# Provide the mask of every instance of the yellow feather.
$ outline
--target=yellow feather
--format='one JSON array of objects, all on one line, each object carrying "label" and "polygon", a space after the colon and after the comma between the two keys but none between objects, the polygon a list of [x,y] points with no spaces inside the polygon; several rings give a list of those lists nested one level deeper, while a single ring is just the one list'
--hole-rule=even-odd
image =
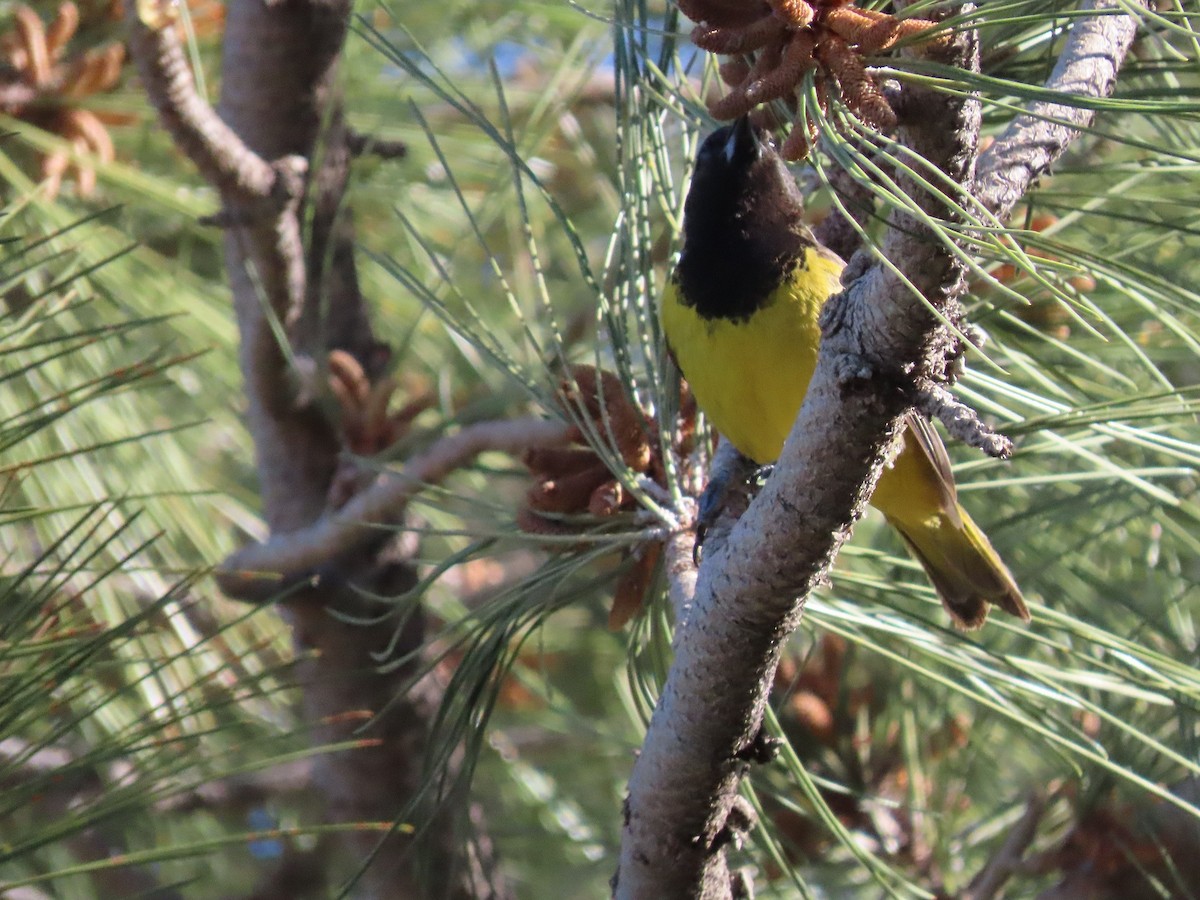
[{"label": "yellow feather", "polygon": [[[811,246],[786,278],[750,316],[741,318],[703,317],[681,297],[677,282],[668,283],[659,312],[669,346],[698,403],[714,427],[744,455],[761,464],[777,459],[805,396],[815,366],[820,336],[818,319],[825,300],[840,289],[841,262]],[[943,449],[934,429],[914,420],[905,436],[905,446],[881,478],[872,502],[897,529],[925,568],[955,623],[967,629],[982,625],[989,601],[1026,620],[1029,616],[1019,589],[989,542],[958,503]]]},{"label": "yellow feather", "polygon": [[676,284],[669,283],[661,304],[661,320],[671,351],[701,407],[715,428],[746,456],[760,464],[775,460],[794,422],[815,367],[819,337],[818,317],[825,300],[839,289],[840,264],[810,249],[789,280],[774,291],[765,303],[747,319],[703,318],[682,302]]}]

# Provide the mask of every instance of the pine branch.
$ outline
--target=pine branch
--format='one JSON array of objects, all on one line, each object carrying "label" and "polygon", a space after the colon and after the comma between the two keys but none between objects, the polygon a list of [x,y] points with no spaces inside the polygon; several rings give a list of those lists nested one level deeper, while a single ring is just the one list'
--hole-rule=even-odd
[{"label": "pine branch", "polygon": [[668,582],[669,598],[676,621],[681,622],[686,619],[695,593],[697,569],[693,559],[694,544],[692,531],[675,532],[666,542],[665,551],[665,563]]},{"label": "pine branch", "polygon": [[[348,350],[368,376],[377,375],[390,353],[373,336],[357,280],[349,215],[343,202],[352,154],[336,80],[352,5],[346,0],[303,0],[286,4],[236,0],[226,5],[220,115],[199,97],[172,22],[164,16],[138,17],[154,4],[127,4],[131,43],[148,91],[171,135],[221,195],[222,209],[216,219],[226,230],[225,255],[239,327],[249,429],[254,439],[264,512],[275,542],[320,528],[326,512],[343,442],[334,424],[313,402],[327,352]],[[340,545],[344,577],[328,579],[294,595],[285,610],[301,654],[296,669],[316,745],[357,741],[359,749],[315,759],[314,784],[323,793],[329,816],[338,821],[387,821],[424,793],[426,738],[443,697],[436,678],[410,683],[423,670],[424,623],[416,614],[398,637],[389,621],[363,627],[330,617],[331,608],[349,619],[369,617],[363,595],[392,596],[411,589],[417,580],[409,561],[388,545],[386,532],[369,541],[352,540]],[[422,836],[354,834],[347,837],[359,858],[375,857],[361,888],[369,897],[412,896],[422,892],[421,871],[438,871],[449,896],[474,896],[486,882],[476,859],[467,858],[452,810],[421,808]],[[377,672],[377,653],[387,647],[408,662],[385,674]],[[360,502],[369,506],[377,496],[367,493]]]},{"label": "pine branch", "polygon": [[557,421],[538,419],[518,419],[474,424],[439,440],[420,455],[408,460],[402,472],[387,472],[377,477],[372,484],[340,509],[304,529],[275,535],[265,544],[250,545],[233,553],[215,574],[219,585],[228,596],[249,602],[266,602],[274,598],[284,589],[330,569],[338,560],[359,552],[388,533],[380,527],[400,523],[410,500],[427,486],[438,483],[482,453],[494,450],[518,455],[524,449],[566,445],[570,436],[569,426]]},{"label": "pine branch", "polygon": [[190,65],[172,21],[153,28],[144,23],[136,9],[130,7],[127,16],[131,52],[142,77],[147,95],[177,147],[189,157],[206,180],[222,191],[239,198],[264,200],[272,196],[277,180],[277,174],[270,163],[248,147],[236,133],[197,92]]},{"label": "pine branch", "polygon": [[1005,885],[1020,868],[1025,854],[1035,839],[1038,827],[1046,811],[1047,797],[1034,792],[1028,799],[1025,810],[1019,821],[1014,825],[997,853],[976,876],[961,896],[959,900],[991,900],[1001,892]]},{"label": "pine branch", "polygon": [[[706,545],[689,619],[676,631],[674,661],[630,780],[616,896],[623,898],[700,896],[731,897],[733,888],[725,857],[731,834],[728,819],[761,734],[763,714],[783,643],[799,623],[807,594],[826,579],[837,553],[865,508],[907,404],[892,377],[906,362],[927,373],[945,365],[947,334],[921,301],[889,269],[877,264],[825,306],[819,360],[802,409],[771,478],[723,544]],[[957,183],[971,182],[979,123],[979,102],[913,91],[901,118],[903,140]],[[949,312],[963,286],[962,263],[910,213],[895,211],[882,250],[942,312]],[[901,186],[931,214],[953,217],[940,201],[910,182]],[[962,35],[954,46],[961,65],[978,65],[974,35]]]},{"label": "pine branch", "polygon": [[[673,663],[630,781],[615,897],[731,897],[735,888],[726,863],[731,811],[761,733],[763,714],[782,646],[800,622],[806,596],[825,578],[871,494],[906,404],[896,383],[941,384],[958,344],[888,267],[870,262],[860,250],[847,269],[865,273],[825,306],[819,360],[802,409],[771,478],[723,544],[706,545],[688,618],[676,630]],[[973,97],[957,99],[913,88],[901,108],[901,141],[967,189],[973,184],[980,105]],[[963,263],[911,215],[898,211],[890,219],[883,253],[949,321],[961,321],[957,300],[964,287]],[[1098,16],[1079,20],[1065,47],[1051,85],[1090,97],[1106,96],[1136,25],[1129,16]],[[1029,131],[1019,126],[992,147],[978,192],[992,208],[1007,211],[1076,134],[1075,128]],[[909,178],[899,176],[900,187],[932,216],[954,221],[958,216]],[[967,69],[978,65],[977,37],[970,33],[956,40],[957,63]],[[1083,125],[1090,114],[1069,120]]]},{"label": "pine branch", "polygon": [[[975,193],[983,205],[1003,221],[1036,180],[1048,172],[1053,164],[1095,117],[1095,110],[1083,104],[1075,105],[1038,101],[1030,105],[1028,113],[1015,117],[1005,130],[980,157]],[[1086,98],[1102,98],[1110,96],[1116,84],[1117,76],[1137,32],[1138,21],[1133,15],[1101,15],[1077,17],[1045,89]],[[1081,5],[1081,11],[1123,10],[1129,5],[1145,8],[1145,2],[1122,3],[1111,0],[1089,0]]]}]

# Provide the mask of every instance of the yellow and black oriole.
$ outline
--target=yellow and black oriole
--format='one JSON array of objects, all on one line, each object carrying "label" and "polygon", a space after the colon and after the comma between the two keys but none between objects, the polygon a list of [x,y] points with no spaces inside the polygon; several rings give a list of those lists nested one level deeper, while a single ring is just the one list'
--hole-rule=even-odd
[{"label": "yellow and black oriole", "polygon": [[[776,152],[745,117],[712,133],[701,145],[684,213],[682,255],[661,301],[661,319],[670,351],[710,423],[743,455],[759,465],[775,461],[797,416],[815,366],[820,336],[818,317],[827,298],[839,291],[843,261],[818,243],[804,222],[801,192]],[[871,501],[896,528],[927,573],[955,624],[969,630],[983,625],[989,602],[1026,621],[1030,617],[1018,586],[984,534],[958,503],[948,457],[938,434],[922,416],[909,415],[902,450],[884,472]]]}]

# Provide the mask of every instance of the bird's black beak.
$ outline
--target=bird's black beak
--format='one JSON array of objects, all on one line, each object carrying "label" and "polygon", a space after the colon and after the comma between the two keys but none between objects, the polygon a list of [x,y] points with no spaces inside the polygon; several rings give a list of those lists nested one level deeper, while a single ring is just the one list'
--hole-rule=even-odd
[{"label": "bird's black beak", "polygon": [[732,163],[736,160],[745,160],[756,159],[761,156],[763,145],[758,133],[758,129],[752,124],[748,115],[744,115],[736,120],[731,127],[729,135],[723,150],[723,154],[727,163]]}]

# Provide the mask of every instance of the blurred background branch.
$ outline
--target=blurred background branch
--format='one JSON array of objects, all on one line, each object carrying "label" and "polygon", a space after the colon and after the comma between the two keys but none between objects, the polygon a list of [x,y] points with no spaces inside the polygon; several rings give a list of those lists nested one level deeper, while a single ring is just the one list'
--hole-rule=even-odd
[{"label": "blurred background branch", "polygon": [[[309,897],[434,894],[605,897],[621,849],[620,797],[668,673],[676,624],[692,612],[692,525],[715,437],[666,358],[654,304],[678,257],[682,209],[697,145],[723,107],[755,101],[754,50],[717,57],[687,40],[692,27],[673,3],[617,1],[609,7],[446,0],[350,10],[346,3],[190,2],[120,11],[108,0],[0,2],[0,784],[0,894],[19,896]],[[1187,896],[1195,882],[1197,639],[1200,300],[1187,276],[1200,240],[1195,18],[1185,6],[1022,1],[957,15],[930,32],[928,4],[853,6],[818,24],[845,48],[760,67],[772,98],[755,113],[794,149],[809,222],[862,273],[930,253],[965,274],[968,355],[948,361],[955,399],[1014,444],[1009,464],[950,444],[959,493],[1024,587],[1035,617],[1028,629],[998,619],[969,636],[947,628],[935,594],[877,515],[863,517],[779,654],[750,757],[763,758],[740,783],[725,854],[729,870],[763,896]],[[1013,123],[1056,118],[1020,203],[987,211],[880,126],[915,95],[979,99],[983,187]],[[195,122],[237,137],[221,178],[182,157],[147,96],[183,83]],[[244,560],[284,578],[280,604],[230,602],[206,575],[223,560]],[[1110,94],[1063,103],[1086,34],[1108,72],[1133,38]],[[917,219],[930,245],[886,253],[887,229],[914,215],[913,193],[948,211]],[[982,39],[979,72],[955,67],[920,49],[973,29]],[[139,78],[134,57],[170,41],[173,79]],[[738,0],[698,40],[773,12]],[[704,666],[765,686],[745,657]],[[751,541],[730,565],[757,565],[761,546]],[[795,548],[779,522],[759,533]],[[372,526],[351,527],[371,497]],[[344,550],[330,567],[321,537]],[[720,522],[707,566],[719,565]]]}]

